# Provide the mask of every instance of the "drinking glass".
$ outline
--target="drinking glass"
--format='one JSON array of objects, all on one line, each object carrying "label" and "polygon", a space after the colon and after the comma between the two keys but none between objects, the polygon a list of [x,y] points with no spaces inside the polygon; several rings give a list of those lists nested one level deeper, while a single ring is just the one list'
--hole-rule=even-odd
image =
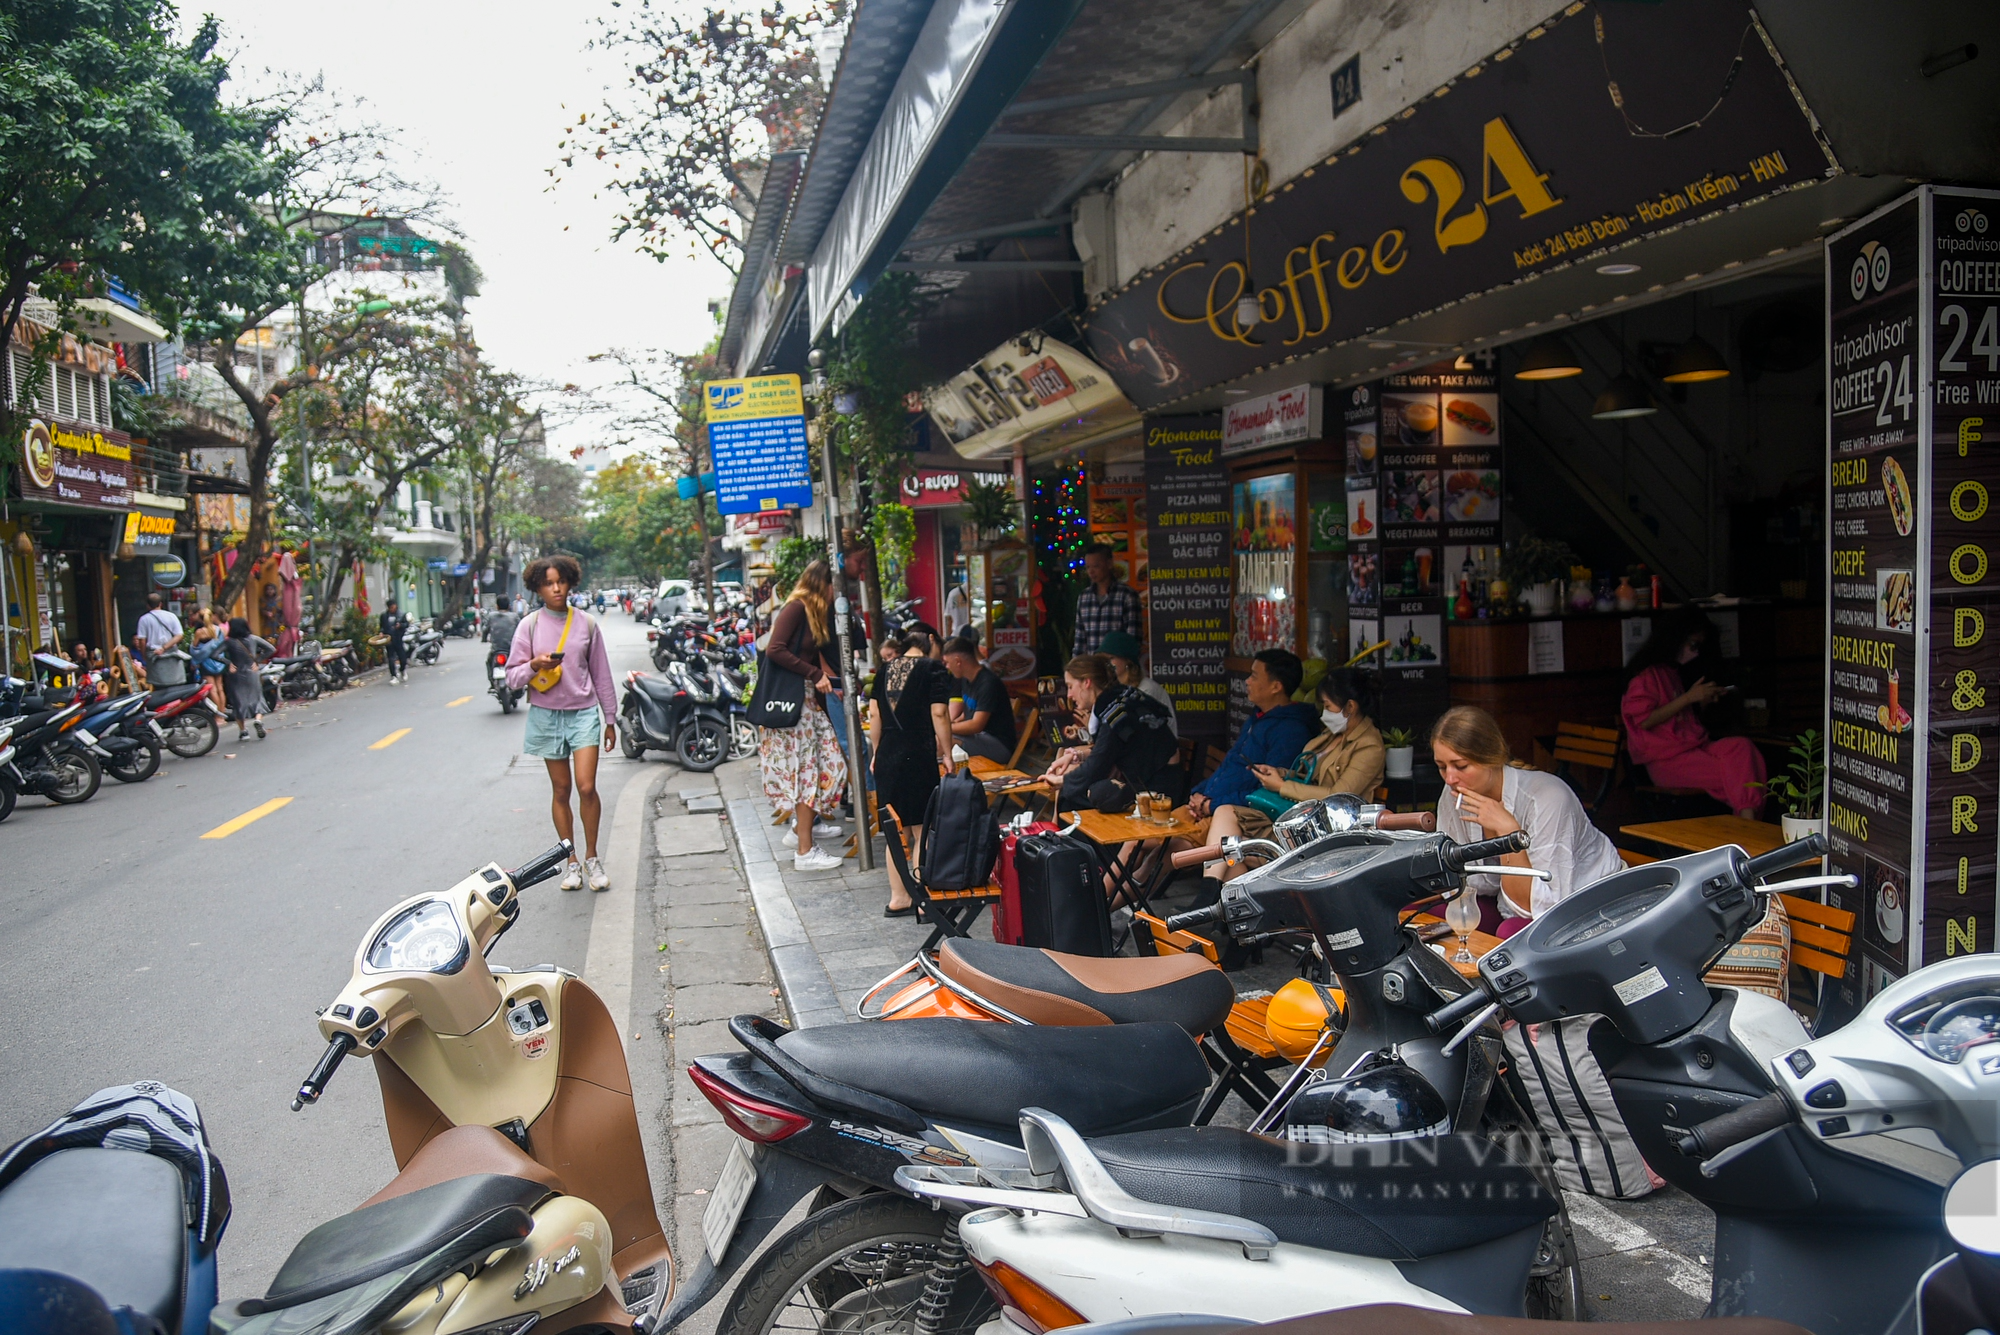
[{"label": "drinking glass", "polygon": [[1458,936],[1458,950],[1451,961],[1455,964],[1475,964],[1475,958],[1469,950],[1469,934],[1478,927],[1481,917],[1476,894],[1468,888],[1463,890],[1447,904],[1444,916],[1447,924]]}]

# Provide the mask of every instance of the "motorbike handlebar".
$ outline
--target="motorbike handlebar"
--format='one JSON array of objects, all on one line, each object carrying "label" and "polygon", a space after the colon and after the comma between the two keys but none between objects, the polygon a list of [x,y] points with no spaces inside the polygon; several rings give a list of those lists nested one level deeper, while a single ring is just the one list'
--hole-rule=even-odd
[{"label": "motorbike handlebar", "polygon": [[1767,875],[1824,855],[1829,848],[1825,835],[1813,834],[1766,854],[1748,859],[1743,868],[1744,883],[1752,884]]},{"label": "motorbike handlebar", "polygon": [[1429,833],[1436,831],[1436,814],[1430,810],[1410,813],[1384,812],[1377,814],[1374,827],[1383,831],[1413,830]]},{"label": "motorbike handlebar", "polygon": [[1222,920],[1224,912],[1222,904],[1218,903],[1169,916],[1164,922],[1169,931],[1183,931]]},{"label": "motorbike handlebar", "polygon": [[1171,864],[1176,869],[1183,869],[1210,861],[1223,859],[1224,854],[1220,844],[1209,844],[1204,846],[1185,850],[1171,855]]},{"label": "motorbike handlebar", "polygon": [[1439,861],[1450,872],[1459,873],[1465,868],[1490,858],[1526,851],[1529,846],[1529,837],[1525,831],[1517,831],[1511,834],[1490,839],[1461,844],[1447,844],[1439,849]]},{"label": "motorbike handlebar", "polygon": [[1484,1009],[1492,1003],[1482,989],[1476,988],[1451,1001],[1425,1017],[1426,1027],[1434,1034],[1442,1033],[1448,1028]]},{"label": "motorbike handlebar", "polygon": [[317,1063],[301,1085],[291,1104],[292,1111],[297,1112],[308,1104],[318,1101],[331,1077],[341,1062],[358,1044],[353,1035],[343,1032],[335,1035]]},{"label": "motorbike handlebar", "polygon": [[556,845],[535,859],[508,874],[517,893],[558,873],[572,857],[574,846],[570,840],[560,840]]},{"label": "motorbike handlebar", "polygon": [[1684,1155],[1700,1159],[1711,1158],[1728,1148],[1790,1123],[1794,1118],[1793,1106],[1786,1095],[1780,1092],[1771,1094],[1704,1122],[1683,1133],[1674,1140],[1675,1148]]}]

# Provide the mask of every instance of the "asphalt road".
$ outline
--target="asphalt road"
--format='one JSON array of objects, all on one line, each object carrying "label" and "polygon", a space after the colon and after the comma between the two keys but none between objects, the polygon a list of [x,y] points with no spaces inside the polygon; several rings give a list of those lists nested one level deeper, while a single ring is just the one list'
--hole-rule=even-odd
[{"label": "asphalt road", "polygon": [[[351,1209],[395,1174],[374,1076],[362,1063],[348,1063],[319,1104],[294,1115],[288,1101],[323,1048],[314,1014],[342,988],[365,930],[395,901],[445,886],[490,860],[515,867],[554,843],[543,764],[519,755],[525,711],[504,717],[484,688],[482,644],[451,638],[437,667],[413,666],[407,688],[381,679],[267,717],[268,740],[237,743],[231,727],[208,757],[168,761],[145,785],[106,783],[93,801],[67,809],[27,796],[0,829],[0,1099],[0,1145],[36,1131],[98,1088],[152,1077],[195,1098],[230,1179],[236,1209],[222,1249],[222,1296],[261,1293],[297,1239],[318,1223]],[[560,893],[552,880],[527,892],[523,916],[497,952],[501,963],[553,962],[582,973],[596,896]],[[615,675],[647,666],[643,629],[622,613],[603,618]],[[610,754],[599,771],[607,834],[618,793],[643,767]],[[280,797],[289,802],[220,839],[203,835]]]}]

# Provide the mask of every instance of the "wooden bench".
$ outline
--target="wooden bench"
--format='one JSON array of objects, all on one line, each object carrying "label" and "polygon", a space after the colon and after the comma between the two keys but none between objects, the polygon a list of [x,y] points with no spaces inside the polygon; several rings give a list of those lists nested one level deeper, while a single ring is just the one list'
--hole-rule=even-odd
[{"label": "wooden bench", "polygon": [[[1558,723],[1550,748],[1557,766],[1557,773],[1576,789],[1586,812],[1594,814],[1612,788],[1620,759],[1621,737],[1617,729],[1562,721]],[[1595,772],[1595,794],[1586,797],[1583,784],[1571,774],[1578,769]]]}]

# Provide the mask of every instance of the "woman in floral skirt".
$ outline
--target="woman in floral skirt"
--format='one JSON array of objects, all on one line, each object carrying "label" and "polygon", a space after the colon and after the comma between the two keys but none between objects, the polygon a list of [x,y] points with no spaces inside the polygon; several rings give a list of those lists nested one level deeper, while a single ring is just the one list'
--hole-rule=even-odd
[{"label": "woman in floral skirt", "polygon": [[795,869],[806,871],[838,869],[841,859],[814,846],[814,835],[837,835],[843,831],[839,824],[818,821],[818,815],[833,805],[847,780],[847,767],[835,726],[827,711],[827,696],[841,688],[839,656],[833,633],[830,570],[824,559],[808,564],[774,620],[766,652],[771,663],[805,677],[808,687],[798,723],[790,729],[759,728],[759,752],[764,791],[776,811],[793,813],[796,842]]}]

